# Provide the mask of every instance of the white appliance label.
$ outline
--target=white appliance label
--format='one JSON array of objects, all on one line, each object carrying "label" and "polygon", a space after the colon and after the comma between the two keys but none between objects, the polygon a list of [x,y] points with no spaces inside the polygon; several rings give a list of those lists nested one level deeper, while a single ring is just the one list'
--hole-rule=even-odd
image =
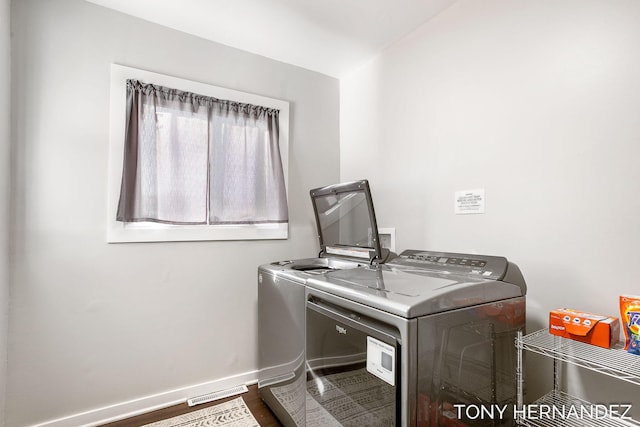
[{"label": "white appliance label", "polygon": [[391,385],[395,387],[395,368],[396,364],[395,359],[395,348],[383,342],[372,337],[368,336],[367,339],[367,359],[366,368],[368,372],[376,376]]},{"label": "white appliance label", "polygon": [[485,211],[485,189],[477,189],[473,190],[455,191],[455,203],[454,210],[455,214],[483,214]]}]

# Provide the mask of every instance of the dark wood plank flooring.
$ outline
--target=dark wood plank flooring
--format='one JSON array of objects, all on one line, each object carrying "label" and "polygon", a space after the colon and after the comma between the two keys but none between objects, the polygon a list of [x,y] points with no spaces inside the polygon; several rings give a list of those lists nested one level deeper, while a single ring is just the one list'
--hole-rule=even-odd
[{"label": "dark wood plank flooring", "polygon": [[126,419],[106,424],[101,427],[137,427],[177,416],[193,411],[201,409],[231,400],[241,396],[252,413],[258,422],[263,427],[281,427],[281,425],[270,410],[259,397],[257,389],[257,385],[251,385],[248,392],[243,394],[230,397],[203,404],[190,407],[185,403],[169,407]]}]

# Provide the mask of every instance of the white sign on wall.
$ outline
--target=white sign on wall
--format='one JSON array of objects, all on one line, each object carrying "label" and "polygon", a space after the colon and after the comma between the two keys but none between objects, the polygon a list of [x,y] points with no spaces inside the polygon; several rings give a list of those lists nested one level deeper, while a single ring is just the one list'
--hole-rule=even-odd
[{"label": "white sign on wall", "polygon": [[456,215],[461,214],[483,214],[485,211],[485,189],[475,189],[473,190],[464,190],[455,192],[455,199],[454,212]]}]

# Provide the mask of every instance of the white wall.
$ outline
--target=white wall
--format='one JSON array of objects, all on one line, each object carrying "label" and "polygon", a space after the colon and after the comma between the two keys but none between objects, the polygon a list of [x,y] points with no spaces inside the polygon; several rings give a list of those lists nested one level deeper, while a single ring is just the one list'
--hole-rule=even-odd
[{"label": "white wall", "polygon": [[5,426],[5,416],[7,357],[8,314],[9,300],[9,193],[10,121],[10,7],[10,0],[0,0],[0,7],[0,51],[0,93],[4,94],[0,99],[0,172],[0,221],[0,273],[0,427]]},{"label": "white wall", "polygon": [[[308,189],[339,180],[339,84],[336,79],[219,45],[87,3],[80,0],[22,0],[13,2],[13,123],[16,146],[14,215],[15,219],[15,266],[10,315],[7,426],[30,425],[234,375],[254,375],[257,368],[256,269],[260,263],[300,256],[313,256],[318,252]],[[290,238],[285,241],[105,244],[109,102],[109,67],[112,62],[289,101],[291,106],[289,189]]]},{"label": "white wall", "polygon": [[[638,261],[640,190],[640,2],[633,0],[548,0],[527,2],[503,0],[461,0],[341,82],[341,179],[370,178],[380,227],[396,227],[397,249],[424,249],[504,255],[520,266],[528,282],[528,330],[547,326],[548,310],[564,306],[618,317],[618,295],[640,292],[635,272]],[[596,401],[627,402],[632,399],[638,413],[637,387],[615,385],[598,377],[573,373],[568,387]],[[478,188],[486,190],[486,214],[454,216],[454,191]],[[530,396],[542,391],[551,375],[536,357],[529,357]]]}]

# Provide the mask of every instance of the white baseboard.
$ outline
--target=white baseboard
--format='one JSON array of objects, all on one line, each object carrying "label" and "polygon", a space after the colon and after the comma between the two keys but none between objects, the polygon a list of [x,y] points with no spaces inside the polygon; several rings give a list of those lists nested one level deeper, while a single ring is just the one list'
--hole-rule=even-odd
[{"label": "white baseboard", "polygon": [[226,389],[243,384],[250,385],[257,383],[257,377],[258,371],[256,370],[200,384],[189,386],[107,406],[34,425],[33,427],[92,427],[120,420],[185,402],[190,398]]}]

